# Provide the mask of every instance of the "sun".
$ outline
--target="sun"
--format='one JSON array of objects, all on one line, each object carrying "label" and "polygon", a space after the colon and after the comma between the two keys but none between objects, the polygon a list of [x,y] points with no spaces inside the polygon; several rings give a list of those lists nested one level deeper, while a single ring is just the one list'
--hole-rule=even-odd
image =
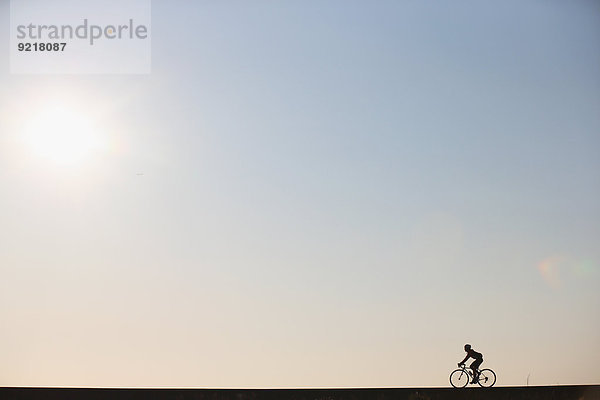
[{"label": "sun", "polygon": [[62,105],[56,105],[43,109],[31,116],[24,125],[22,133],[24,141],[34,155],[56,164],[68,166],[81,164],[102,150],[105,144],[101,133],[90,116],[75,108]]}]

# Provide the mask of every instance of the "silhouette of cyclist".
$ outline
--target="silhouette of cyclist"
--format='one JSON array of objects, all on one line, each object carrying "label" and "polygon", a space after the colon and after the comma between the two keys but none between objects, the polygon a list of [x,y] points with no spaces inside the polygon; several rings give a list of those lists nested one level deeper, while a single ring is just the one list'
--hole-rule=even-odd
[{"label": "silhouette of cyclist", "polygon": [[479,376],[478,368],[482,364],[483,360],[483,355],[473,349],[470,344],[465,344],[464,349],[467,353],[466,357],[460,362],[458,364],[459,367],[465,364],[466,361],[470,358],[476,359],[469,365],[473,373],[473,380],[471,384],[477,383]]}]

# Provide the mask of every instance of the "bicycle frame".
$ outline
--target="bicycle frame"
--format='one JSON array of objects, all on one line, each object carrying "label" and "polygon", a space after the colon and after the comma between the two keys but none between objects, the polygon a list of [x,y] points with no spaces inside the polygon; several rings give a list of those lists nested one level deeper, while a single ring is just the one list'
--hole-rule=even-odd
[{"label": "bicycle frame", "polygon": [[[460,368],[463,372],[464,373],[466,373],[469,378],[469,381],[472,381],[474,376],[473,375],[473,370],[469,367],[463,364]],[[476,369],[477,373],[480,374],[481,372],[481,370],[480,369]]]},{"label": "bicycle frame", "polygon": [[473,379],[473,370],[465,365],[463,363],[463,366],[459,368],[469,377],[469,380]]},{"label": "bicycle frame", "polygon": [[[459,368],[464,372],[472,379],[473,377],[472,369],[463,364],[462,367]],[[479,368],[478,370],[477,368],[477,372],[480,372]]]}]

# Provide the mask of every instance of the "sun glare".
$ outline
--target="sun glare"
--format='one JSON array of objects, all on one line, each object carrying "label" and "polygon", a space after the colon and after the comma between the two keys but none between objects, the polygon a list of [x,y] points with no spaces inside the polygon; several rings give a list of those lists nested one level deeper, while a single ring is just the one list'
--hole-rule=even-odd
[{"label": "sun glare", "polygon": [[104,144],[100,133],[95,126],[91,118],[80,111],[70,107],[53,107],[44,110],[33,116],[24,127],[23,138],[25,142],[35,155],[60,165],[72,165],[84,162],[103,148]]}]

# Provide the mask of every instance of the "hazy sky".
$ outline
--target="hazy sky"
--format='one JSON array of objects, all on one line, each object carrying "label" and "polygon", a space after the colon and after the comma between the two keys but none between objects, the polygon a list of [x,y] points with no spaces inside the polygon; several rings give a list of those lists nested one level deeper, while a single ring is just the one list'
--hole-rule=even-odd
[{"label": "hazy sky", "polygon": [[[256,387],[448,386],[448,374],[464,356],[463,345],[470,342],[498,374],[498,385],[545,384],[600,383],[600,3],[593,1],[178,1],[152,1],[152,73],[148,75],[10,75],[8,57],[0,58],[0,385]],[[66,160],[71,145],[39,118],[58,107],[78,131],[91,130],[106,144]],[[9,1],[0,2],[0,54],[8,54]],[[24,139],[31,123],[43,134],[32,141]]]}]

